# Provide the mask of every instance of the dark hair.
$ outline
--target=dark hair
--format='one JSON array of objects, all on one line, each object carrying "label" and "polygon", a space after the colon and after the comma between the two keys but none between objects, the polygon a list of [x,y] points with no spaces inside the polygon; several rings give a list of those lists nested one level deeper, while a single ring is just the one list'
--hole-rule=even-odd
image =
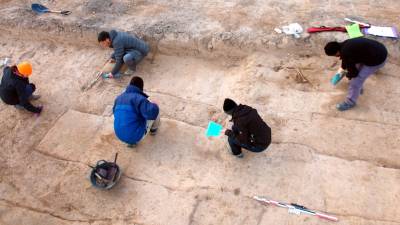
[{"label": "dark hair", "polygon": [[135,76],[131,79],[130,84],[131,85],[136,86],[138,88],[143,91],[143,88],[144,84],[143,79],[137,76]]},{"label": "dark hair", "polygon": [[227,98],[224,100],[223,109],[227,114],[231,115],[233,111],[237,106],[236,102],[235,102],[231,99]]},{"label": "dark hair", "polygon": [[98,35],[98,42],[102,42],[105,41],[105,40],[110,38],[110,37],[109,33],[105,31],[101,31]]},{"label": "dark hair", "polygon": [[330,56],[334,56],[340,51],[341,47],[340,43],[336,42],[330,42],[328,43],[327,43],[324,49],[326,54],[326,55]]}]

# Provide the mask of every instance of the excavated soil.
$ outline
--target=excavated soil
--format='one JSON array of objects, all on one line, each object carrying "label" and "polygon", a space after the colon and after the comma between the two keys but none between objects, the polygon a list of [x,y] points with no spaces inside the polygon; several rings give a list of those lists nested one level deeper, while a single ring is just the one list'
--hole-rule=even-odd
[{"label": "excavated soil", "polygon": [[[120,225],[131,224],[154,225],[248,225],[335,224],[312,216],[288,214],[284,209],[260,204],[251,198],[258,195],[287,202],[294,202],[335,215],[343,225],[400,225],[400,101],[398,97],[400,93],[400,49],[397,40],[373,37],[386,45],[390,53],[387,65],[368,80],[357,107],[347,112],[337,112],[335,104],[345,98],[348,82],[343,80],[336,88],[331,86],[329,80],[340,64],[338,60],[324,55],[323,46],[327,41],[347,39],[344,33],[303,34],[300,39],[274,33],[274,28],[298,21],[303,27],[344,25],[343,17],[351,15],[378,25],[399,25],[398,0],[366,1],[337,0],[315,1],[232,0],[184,1],[47,0],[39,1],[51,8],[74,11],[69,17],[53,14],[35,15],[29,9],[31,1],[4,1],[0,2],[0,60],[10,56],[12,62],[29,59],[35,68],[31,78],[42,98],[33,104],[44,104],[44,111],[39,117],[0,103],[0,225],[41,225],[45,224],[68,225]],[[124,90],[132,76],[125,76],[118,80],[101,80],[85,92],[81,88],[93,79],[111,53],[97,44],[96,36],[99,31],[113,28],[133,33],[150,43],[152,51],[134,73],[144,78],[146,94],[161,107],[162,123],[159,134],[147,138],[134,149],[129,149],[115,137],[112,126],[113,120],[110,110],[116,96]],[[266,152],[256,154],[245,151],[243,160],[230,156],[223,137],[207,139],[204,134],[208,121],[213,120],[229,127],[229,118],[222,112],[222,103],[226,96],[256,108],[273,130],[273,142]],[[112,190],[104,191],[93,188],[88,179],[91,166],[101,159],[112,160],[117,151],[123,175],[120,181]]]}]

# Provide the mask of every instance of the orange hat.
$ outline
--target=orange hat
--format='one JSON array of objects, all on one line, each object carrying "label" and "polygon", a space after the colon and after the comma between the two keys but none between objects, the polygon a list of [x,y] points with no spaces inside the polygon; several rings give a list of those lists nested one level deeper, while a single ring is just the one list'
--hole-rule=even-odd
[{"label": "orange hat", "polygon": [[32,65],[28,62],[25,61],[20,63],[17,66],[18,72],[24,76],[25,77],[29,77],[32,73]]}]

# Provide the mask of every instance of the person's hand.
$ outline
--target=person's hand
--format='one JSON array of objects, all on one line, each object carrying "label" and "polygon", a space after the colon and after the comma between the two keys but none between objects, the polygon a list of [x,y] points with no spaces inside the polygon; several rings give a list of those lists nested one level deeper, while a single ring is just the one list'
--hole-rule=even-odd
[{"label": "person's hand", "polygon": [[109,78],[113,78],[114,77],[112,73],[111,72],[109,73],[104,73],[102,74],[102,78],[106,79]]},{"label": "person's hand", "polygon": [[349,73],[346,73],[345,76],[350,80],[355,77],[355,76]]},{"label": "person's hand", "polygon": [[31,85],[33,92],[35,92],[36,88],[35,84],[31,83],[30,85]]},{"label": "person's hand", "polygon": [[229,129],[226,129],[224,133],[226,136],[230,137],[234,135],[233,131]]}]

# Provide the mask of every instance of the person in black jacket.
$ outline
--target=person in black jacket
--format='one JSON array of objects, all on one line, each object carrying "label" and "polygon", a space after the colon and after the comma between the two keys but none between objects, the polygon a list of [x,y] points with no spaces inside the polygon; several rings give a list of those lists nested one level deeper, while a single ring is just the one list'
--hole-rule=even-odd
[{"label": "person in black jacket", "polygon": [[261,152],[265,150],[270,145],[271,141],[271,129],[262,119],[259,115],[256,109],[246,105],[237,105],[232,99],[226,98],[224,102],[223,109],[227,114],[232,116],[233,125],[231,129],[227,129],[224,131],[226,136],[228,136],[228,142],[230,146],[232,154],[240,158],[244,156],[243,155],[241,149],[242,147],[250,151],[255,152]]},{"label": "person in black jacket", "polygon": [[41,97],[38,95],[33,95],[36,89],[35,85],[29,82],[29,77],[32,72],[32,67],[30,63],[26,62],[22,62],[16,66],[6,66],[3,71],[3,75],[0,86],[0,97],[5,104],[12,105],[19,109],[25,109],[31,112],[39,114],[41,113],[43,106],[36,107],[31,104],[29,100],[35,100]]},{"label": "person in black jacket", "polygon": [[345,101],[336,106],[339,111],[347,110],[355,106],[358,98],[362,91],[363,85],[366,79],[385,65],[388,54],[386,47],[377,41],[364,38],[353,38],[340,43],[338,42],[330,42],[325,45],[325,53],[329,56],[334,56],[338,57],[342,60],[341,69],[348,71],[346,76],[350,79],[350,84],[348,94]]}]

